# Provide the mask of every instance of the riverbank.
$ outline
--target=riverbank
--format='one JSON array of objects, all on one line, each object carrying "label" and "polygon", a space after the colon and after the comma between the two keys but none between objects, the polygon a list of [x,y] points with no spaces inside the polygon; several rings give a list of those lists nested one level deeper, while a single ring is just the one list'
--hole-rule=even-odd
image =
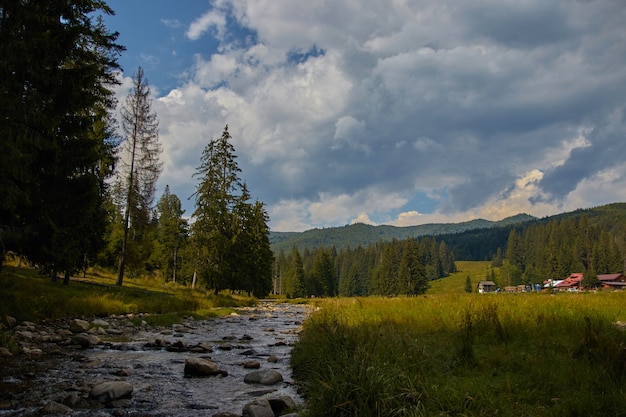
[{"label": "riverbank", "polygon": [[0,318],[8,315],[16,318],[18,322],[27,321],[37,323],[46,320],[52,320],[69,317],[100,317],[116,315],[129,315],[148,314],[146,321],[157,324],[171,324],[182,319],[186,315],[192,315],[197,318],[207,318],[222,314],[230,314],[232,308],[253,306],[258,301],[254,298],[228,294],[215,294],[202,288],[193,288],[171,283],[165,283],[160,280],[140,278],[126,280],[124,286],[116,286],[113,274],[93,271],[84,278],[73,277],[69,285],[63,285],[61,280],[54,282],[47,276],[41,275],[33,268],[4,265],[0,277]]}]

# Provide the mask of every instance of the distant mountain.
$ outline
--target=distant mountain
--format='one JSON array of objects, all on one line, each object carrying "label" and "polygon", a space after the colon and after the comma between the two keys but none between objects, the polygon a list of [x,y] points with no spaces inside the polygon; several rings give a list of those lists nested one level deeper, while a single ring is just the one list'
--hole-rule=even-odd
[{"label": "distant mountain", "polygon": [[504,227],[537,220],[538,219],[527,214],[520,214],[498,221],[491,221],[480,219],[458,223],[441,223],[402,227],[398,227],[386,225],[375,226],[359,223],[345,226],[310,230],[302,232],[270,232],[270,241],[273,251],[278,253],[281,249],[288,253],[295,246],[301,250],[305,248],[326,247],[334,246],[338,248],[345,247],[356,247],[360,245],[366,246],[378,242],[385,242],[395,239],[400,240],[412,237],[447,235],[470,231]]}]

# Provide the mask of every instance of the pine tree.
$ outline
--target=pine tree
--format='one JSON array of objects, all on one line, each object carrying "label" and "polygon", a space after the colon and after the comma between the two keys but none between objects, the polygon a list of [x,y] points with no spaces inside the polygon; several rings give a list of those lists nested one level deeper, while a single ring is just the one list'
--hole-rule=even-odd
[{"label": "pine tree", "polygon": [[[150,219],[156,184],[162,169],[162,164],[159,159],[162,150],[159,138],[157,117],[151,108],[150,90],[142,68],[139,67],[133,78],[133,87],[122,108],[121,117],[124,136],[121,159],[122,164],[118,177],[118,182],[124,198],[124,214],[123,225],[124,235],[119,260],[117,285],[122,285],[127,254],[130,228],[133,227],[133,241],[139,241],[145,234]],[[146,254],[140,256],[145,258]]]},{"label": "pine tree", "polygon": [[194,220],[192,228],[193,241],[197,251],[202,254],[198,263],[198,273],[204,280],[207,288],[212,288],[216,295],[221,289],[244,290],[259,296],[267,295],[271,288],[271,279],[273,256],[269,244],[268,216],[261,202],[251,203],[246,184],[239,177],[240,170],[236,161],[235,149],[230,142],[232,138],[226,125],[221,137],[216,140],[211,140],[204,150],[201,159],[201,163],[194,175],[200,179],[194,194],[195,202]]},{"label": "pine tree", "polygon": [[158,249],[155,251],[158,263],[166,282],[170,280],[176,283],[179,267],[180,253],[185,244],[187,239],[188,229],[187,221],[183,218],[184,211],[181,206],[181,201],[175,194],[171,194],[168,184],[166,186],[164,192],[157,204],[158,221],[157,222],[157,241]]},{"label": "pine tree", "polygon": [[285,275],[285,293],[288,298],[294,298],[305,297],[308,295],[305,291],[304,285],[305,275],[302,258],[296,246],[294,246],[288,258],[288,267]]},{"label": "pine tree", "polygon": [[419,262],[419,258],[418,247],[415,239],[409,239],[402,242],[402,251],[398,272],[398,293],[402,295],[412,295],[412,286],[415,281],[415,269]]},{"label": "pine tree", "polygon": [[109,122],[109,112],[115,105],[111,86],[116,83],[114,72],[118,69],[117,56],[124,48],[115,43],[118,34],[109,32],[97,16],[97,12],[112,14],[112,10],[101,1],[83,1],[51,0],[43,2],[4,2],[0,8],[0,116],[3,125],[0,132],[0,241],[4,249],[14,250],[56,273],[57,269],[65,272],[67,282],[70,273],[83,264],[83,260],[97,250],[104,227],[102,204],[106,191],[104,179],[109,175],[109,167],[113,159],[111,141],[113,137]]},{"label": "pine tree", "polygon": [[471,293],[473,292],[473,288],[470,276],[468,275],[467,275],[465,283],[465,292],[467,293]]}]

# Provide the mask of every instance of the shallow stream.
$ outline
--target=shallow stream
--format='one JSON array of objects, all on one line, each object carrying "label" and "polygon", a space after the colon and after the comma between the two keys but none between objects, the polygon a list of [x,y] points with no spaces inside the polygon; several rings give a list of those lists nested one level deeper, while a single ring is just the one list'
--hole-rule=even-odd
[{"label": "shallow stream", "polygon": [[[290,355],[293,343],[297,340],[299,329],[309,310],[308,306],[262,302],[258,306],[239,310],[239,314],[226,317],[200,321],[191,319],[171,328],[137,332],[127,341],[101,345],[95,348],[75,352],[69,356],[28,360],[18,356],[9,361],[1,372],[0,389],[10,391],[10,403],[0,407],[0,416],[39,415],[42,405],[52,401],[67,403],[67,396],[84,397],[88,388],[102,381],[124,380],[132,384],[134,388],[131,398],[115,408],[89,409],[75,408],[71,416],[168,416],[187,417],[210,416],[222,412],[230,412],[240,416],[244,405],[259,396],[275,397],[288,395],[299,404],[301,400],[291,376]],[[192,356],[208,357],[229,375],[187,379],[184,374],[185,359]],[[272,369],[282,373],[284,381],[270,386],[252,385],[244,382],[245,375],[251,371],[242,364],[257,361],[262,369]],[[173,352],[163,349],[151,349],[144,346],[157,340],[174,344],[210,346],[212,353]]]}]

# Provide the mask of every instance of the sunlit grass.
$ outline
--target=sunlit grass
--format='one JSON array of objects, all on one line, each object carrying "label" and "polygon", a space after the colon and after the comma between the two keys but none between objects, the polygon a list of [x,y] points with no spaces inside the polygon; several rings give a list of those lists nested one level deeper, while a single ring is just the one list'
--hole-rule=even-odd
[{"label": "sunlit grass", "polygon": [[490,279],[489,275],[491,271],[491,262],[485,261],[456,261],[457,272],[453,273],[448,277],[436,280],[430,282],[430,288],[427,293],[430,294],[440,294],[444,293],[461,294],[465,293],[466,278],[469,276],[473,287],[473,291],[476,291],[476,287],[479,281]]},{"label": "sunlit grass", "polygon": [[[115,285],[115,279],[112,274],[106,275],[101,272],[87,277],[87,281],[83,281],[79,278],[72,279],[69,285],[62,285],[62,281],[53,282],[49,277],[40,275],[34,269],[4,265],[0,278],[0,316],[9,315],[18,319],[38,322],[44,319],[53,319],[61,317],[86,317],[146,313],[152,314],[191,315],[208,317],[218,315],[217,308],[222,308],[254,305],[255,300],[247,297],[224,294],[215,295],[206,291],[173,284],[167,284],[155,279],[126,279],[122,287]],[[227,314],[233,310],[225,310],[221,314]]]},{"label": "sunlit grass", "polygon": [[620,415],[626,406],[626,336],[612,324],[626,319],[626,292],[578,294],[446,294],[391,299],[374,297],[354,299],[317,300],[321,309],[306,322],[292,359],[296,376],[304,381],[309,416],[340,416],[519,415],[548,416],[593,415]]}]

